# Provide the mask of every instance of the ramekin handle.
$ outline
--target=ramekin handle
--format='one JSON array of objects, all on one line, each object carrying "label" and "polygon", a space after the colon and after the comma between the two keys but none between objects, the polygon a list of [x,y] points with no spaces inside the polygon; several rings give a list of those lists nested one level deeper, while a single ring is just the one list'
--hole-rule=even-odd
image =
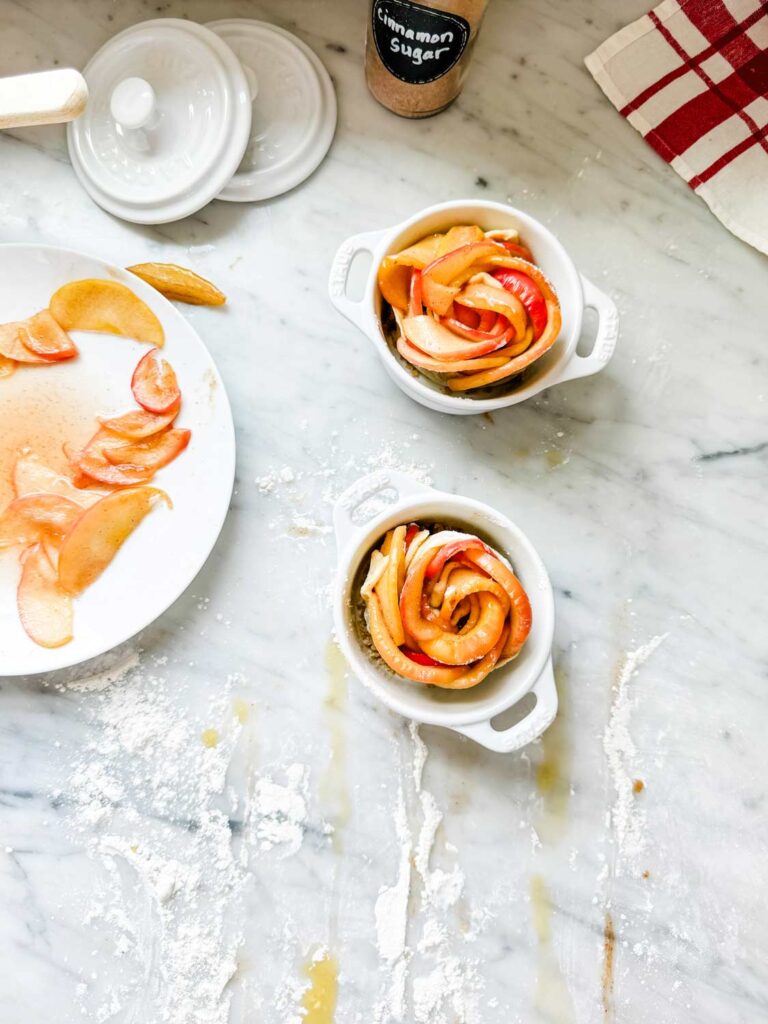
[{"label": "ramekin handle", "polygon": [[504,753],[518,750],[539,737],[552,723],[556,715],[558,707],[558,699],[551,656],[531,691],[536,697],[536,705],[525,718],[505,730],[495,730],[489,720],[464,726],[452,726],[453,729],[491,750]]},{"label": "ramekin handle", "polygon": [[347,279],[352,262],[359,252],[368,252],[373,256],[376,246],[385,233],[387,229],[361,234],[348,238],[339,248],[332,262],[328,285],[330,299],[337,310],[360,329],[364,330],[363,321],[364,302],[350,299],[346,294]]},{"label": "ramekin handle", "polygon": [[610,360],[614,352],[618,338],[619,320],[617,308],[612,299],[581,274],[585,306],[594,309],[598,318],[596,337],[592,350],[588,356],[579,356],[576,352],[564,368],[559,380],[564,381],[586,377],[600,372]]},{"label": "ramekin handle", "polygon": [[365,502],[386,490],[393,490],[396,494],[396,500],[406,497],[422,497],[435,494],[433,489],[405,473],[394,470],[385,470],[372,473],[351,485],[336,501],[333,516],[336,538],[340,549],[355,533],[364,531],[367,522],[377,511],[362,519],[354,517],[356,510]]}]

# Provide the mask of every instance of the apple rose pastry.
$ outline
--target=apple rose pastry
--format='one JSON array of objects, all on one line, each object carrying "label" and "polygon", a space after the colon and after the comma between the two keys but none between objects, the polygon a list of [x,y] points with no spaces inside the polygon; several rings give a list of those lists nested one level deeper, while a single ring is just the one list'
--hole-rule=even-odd
[{"label": "apple rose pastry", "polygon": [[556,342],[561,326],[561,312],[557,295],[514,229],[501,229],[484,232],[478,225],[461,225],[441,234],[430,235],[396,254],[384,258],[377,273],[380,292],[391,307],[397,327],[395,345],[401,357],[425,374],[434,374],[450,391],[461,392],[491,385],[515,376],[542,356]]},{"label": "apple rose pastry", "polygon": [[531,630],[531,608],[526,592],[505,560],[476,536],[452,530],[412,523],[389,530],[380,546],[371,552],[369,571],[360,592],[365,604],[365,620],[374,647],[387,666],[401,678],[450,689],[465,689],[478,685],[491,671],[517,656]]}]

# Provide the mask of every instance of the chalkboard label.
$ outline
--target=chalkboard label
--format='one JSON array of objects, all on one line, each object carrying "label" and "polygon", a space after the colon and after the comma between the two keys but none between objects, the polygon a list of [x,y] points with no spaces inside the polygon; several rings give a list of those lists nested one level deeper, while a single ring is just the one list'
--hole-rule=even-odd
[{"label": "chalkboard label", "polygon": [[389,72],[401,81],[412,84],[427,84],[440,78],[453,68],[462,56],[469,39],[469,25],[466,20],[455,14],[426,7],[410,0],[374,0],[372,7],[372,32],[379,57]]}]

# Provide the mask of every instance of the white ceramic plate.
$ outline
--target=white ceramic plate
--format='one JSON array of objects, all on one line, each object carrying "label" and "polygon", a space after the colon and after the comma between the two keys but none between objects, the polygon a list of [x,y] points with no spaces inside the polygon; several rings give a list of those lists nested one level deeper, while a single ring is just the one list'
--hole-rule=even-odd
[{"label": "white ceramic plate", "polygon": [[[235,449],[232,415],[222,381],[205,346],[185,318],[161,295],[125,270],[84,254],[43,245],[0,245],[0,323],[23,318],[45,307],[54,291],[68,281],[89,277],[111,278],[124,282],[151,307],[162,322],[166,337],[164,353],[175,368],[184,400],[177,425],[192,429],[191,445],[170,465],[159,471],[152,484],[165,489],[175,503],[172,512],[162,507],[153,510],[126,542],[100,578],[75,603],[74,639],[63,647],[49,651],[31,642],[19,623],[15,592],[19,574],[18,551],[0,553],[0,677],[49,671],[70,666],[101,654],[133,636],[161,615],[191,583],[211,552],[227,513],[234,479]],[[60,440],[84,441],[97,426],[93,415],[116,414],[136,407],[129,386],[134,366],[149,347],[126,338],[106,334],[71,332],[81,352],[78,358],[55,365],[20,369],[11,377],[0,382],[0,501],[4,507],[8,497],[8,471],[20,439],[41,450],[42,460],[54,458]]]}]

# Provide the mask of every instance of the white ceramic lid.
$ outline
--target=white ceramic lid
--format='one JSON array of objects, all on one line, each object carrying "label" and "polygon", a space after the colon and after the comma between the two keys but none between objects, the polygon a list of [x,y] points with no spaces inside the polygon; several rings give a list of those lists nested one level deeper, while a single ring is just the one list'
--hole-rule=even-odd
[{"label": "white ceramic lid", "polygon": [[253,103],[251,135],[241,164],[231,181],[222,190],[218,198],[233,201],[250,201],[267,199],[286,192],[306,179],[322,161],[332,143],[337,117],[336,97],[330,77],[316,54],[300,39],[279,27],[250,19],[225,19],[208,23],[207,27],[217,33],[235,53],[244,67],[252,89]]},{"label": "white ceramic lid", "polygon": [[114,36],[95,54],[83,72],[91,94],[85,113],[67,128],[71,162],[85,189],[100,206],[123,219],[138,223],[157,224],[177,220],[198,211],[217,195],[238,168],[249,141],[251,126],[251,98],[246,76],[236,56],[220,37],[201,25],[181,19],[157,19],[139,23]]}]

